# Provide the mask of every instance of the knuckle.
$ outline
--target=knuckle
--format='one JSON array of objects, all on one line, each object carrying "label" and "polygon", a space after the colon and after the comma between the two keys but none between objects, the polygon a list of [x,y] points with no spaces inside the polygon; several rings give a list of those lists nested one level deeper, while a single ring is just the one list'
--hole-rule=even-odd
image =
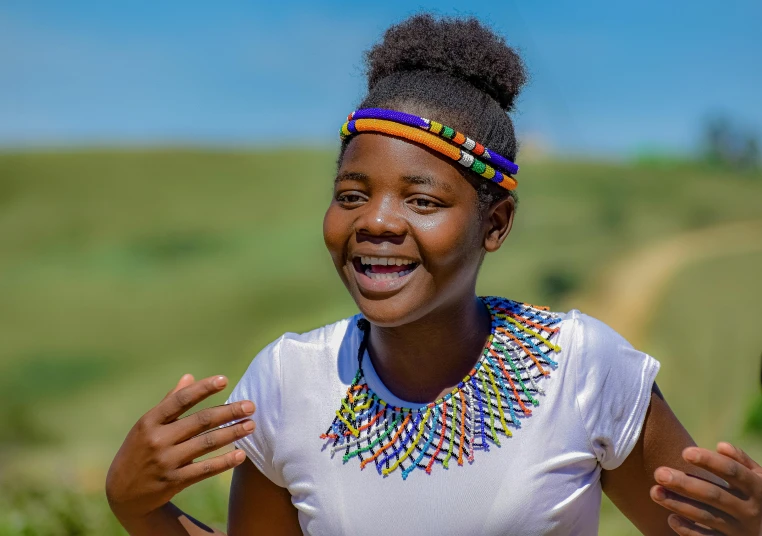
[{"label": "knuckle", "polygon": [[201,472],[205,475],[208,475],[212,473],[214,469],[212,462],[207,460],[207,461],[202,462]]},{"label": "knuckle", "polygon": [[165,407],[161,407],[159,411],[160,416],[162,420],[163,421],[167,421],[174,417],[173,413],[169,408]]},{"label": "knuckle", "polygon": [[699,510],[697,517],[697,521],[703,524],[708,524],[716,522],[716,517],[710,512],[706,510]]},{"label": "knuckle", "polygon": [[722,496],[721,492],[719,488],[715,486],[710,486],[703,492],[704,499],[709,501],[716,502],[720,502]]},{"label": "knuckle", "polygon": [[226,407],[229,413],[229,419],[232,420],[237,419],[243,413],[238,403],[234,403],[232,404],[228,404]]},{"label": "knuckle", "polygon": [[197,424],[203,427],[207,427],[211,425],[212,421],[212,416],[210,410],[203,410],[196,413]]},{"label": "knuckle", "polygon": [[191,397],[189,393],[184,389],[183,389],[175,393],[174,397],[177,404],[182,407],[189,405],[191,401]]},{"label": "knuckle", "polygon": [[150,433],[146,438],[146,444],[149,449],[154,451],[158,451],[163,447],[161,438],[158,433]]},{"label": "knuckle", "polygon": [[148,417],[144,415],[144,416],[139,419],[136,423],[135,426],[135,430],[139,433],[143,433],[150,428],[149,424],[148,423]]},{"label": "knuckle", "polygon": [[201,439],[202,439],[202,443],[204,447],[205,448],[209,449],[213,449],[216,447],[217,443],[216,438],[215,440],[214,434],[208,433],[209,434],[204,434]]},{"label": "knuckle", "polygon": [[730,462],[732,463],[727,464],[725,471],[726,475],[732,478],[734,478],[738,477],[740,472],[739,469],[739,464],[738,464],[734,462]]}]

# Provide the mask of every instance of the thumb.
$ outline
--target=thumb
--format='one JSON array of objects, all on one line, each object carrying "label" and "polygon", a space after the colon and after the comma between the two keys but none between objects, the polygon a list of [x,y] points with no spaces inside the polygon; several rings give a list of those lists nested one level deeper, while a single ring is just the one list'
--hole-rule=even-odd
[{"label": "thumb", "polygon": [[180,379],[175,387],[168,392],[165,398],[175,393],[181,389],[191,384],[195,381],[193,374],[184,374]]}]

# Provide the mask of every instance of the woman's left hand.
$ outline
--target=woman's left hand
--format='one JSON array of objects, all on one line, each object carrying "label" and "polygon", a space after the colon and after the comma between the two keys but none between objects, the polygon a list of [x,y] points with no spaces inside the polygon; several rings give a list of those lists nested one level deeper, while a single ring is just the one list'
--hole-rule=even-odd
[{"label": "woman's left hand", "polygon": [[683,458],[688,462],[715,475],[729,484],[725,487],[688,475],[681,471],[665,467],[658,468],[653,475],[660,485],[652,486],[651,497],[656,503],[676,513],[668,518],[670,526],[677,534],[686,536],[713,535],[738,536],[762,536],[762,467],[741,450],[728,443],[718,443],[717,452],[695,447],[686,448],[683,452]]}]

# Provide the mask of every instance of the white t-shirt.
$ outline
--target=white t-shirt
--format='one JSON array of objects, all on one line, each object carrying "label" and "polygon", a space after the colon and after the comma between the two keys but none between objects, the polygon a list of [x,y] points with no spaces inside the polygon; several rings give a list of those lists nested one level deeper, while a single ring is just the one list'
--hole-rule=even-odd
[{"label": "white t-shirt", "polygon": [[[321,437],[332,424],[358,371],[357,352],[364,333],[356,325],[359,315],[303,334],[287,333],[261,351],[232,392],[229,402],[247,399],[255,401],[257,427],[251,435],[237,442],[257,468],[274,483],[289,490],[304,533],[315,536],[408,534],[479,535],[597,535],[601,495],[600,470],[616,468],[626,459],[639,437],[659,363],[647,354],[637,351],[610,327],[575,310],[560,316],[553,342],[561,349],[551,356],[558,364],[549,376],[539,378],[544,394],[534,394],[539,403],[509,438],[500,436],[500,445],[476,451],[472,463],[457,464],[453,458],[447,470],[439,464],[429,473],[417,469],[403,480],[398,469],[385,477],[371,465],[361,470],[357,460],[342,461],[343,450],[331,456],[332,443]],[[381,383],[366,353],[362,363],[365,382],[380,399],[399,407],[421,406],[398,399]]]}]

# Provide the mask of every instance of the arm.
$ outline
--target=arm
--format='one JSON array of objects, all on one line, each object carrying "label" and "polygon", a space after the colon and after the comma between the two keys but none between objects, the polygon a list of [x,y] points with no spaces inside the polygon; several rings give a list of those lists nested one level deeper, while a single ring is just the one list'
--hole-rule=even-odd
[{"label": "arm", "polygon": [[625,461],[617,469],[602,472],[601,478],[603,490],[624,515],[644,534],[650,536],[674,534],[667,521],[670,512],[651,500],[649,493],[652,486],[656,484],[653,471],[664,464],[704,478],[712,478],[712,475],[693,468],[681,458],[681,454],[684,448],[695,445],[692,439],[667,404],[654,384],[649,408],[637,443]]},{"label": "arm", "polygon": [[646,535],[672,535],[699,536],[703,535],[758,536],[762,533],[762,468],[741,451],[726,443],[719,443],[717,453],[698,448],[669,407],[654,383],[650,406],[637,445],[620,467],[602,474],[603,489],[621,511]]},{"label": "arm", "polygon": [[279,487],[262,474],[248,459],[234,470],[229,503],[228,532],[230,536],[257,534],[267,534],[273,536],[301,536],[302,532],[297,517],[297,511],[291,501],[291,496],[287,489]]},{"label": "arm", "polygon": [[197,520],[186,514],[170,502],[142,517],[119,519],[130,535],[153,536],[225,536],[225,534],[209,527]]}]

